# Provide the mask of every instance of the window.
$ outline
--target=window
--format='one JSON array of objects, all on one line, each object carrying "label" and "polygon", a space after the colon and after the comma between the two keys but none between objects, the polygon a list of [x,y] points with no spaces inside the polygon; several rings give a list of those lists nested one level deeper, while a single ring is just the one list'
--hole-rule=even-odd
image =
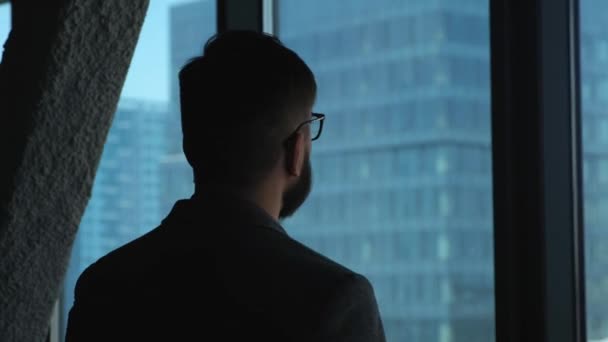
[{"label": "window", "polygon": [[[200,54],[207,39],[216,31],[216,2],[212,0],[193,1],[171,0],[150,2],[146,18],[107,140],[96,177],[92,196],[85,213],[72,252],[71,260],[66,277],[61,311],[64,330],[73,300],[73,290],[78,277],[87,266],[108,252],[158,226],[177,199],[191,196],[193,189],[191,169],[182,154],[178,99],[177,74],[182,65],[190,58]],[[6,6],[0,6],[0,15],[4,15]],[[5,21],[0,17],[0,22],[3,26]]]},{"label": "window", "polygon": [[608,19],[608,3],[601,0],[580,0],[581,87],[582,109],[583,156],[585,243],[586,299],[587,334],[589,341],[602,341],[608,338],[608,260],[607,256],[608,236],[608,113],[608,65],[607,54],[608,28],[605,24]]},{"label": "window", "polygon": [[[374,283],[387,334],[390,341],[490,341],[494,339],[494,312],[492,198],[488,0],[435,1],[415,0],[378,0],[322,1],[275,0],[279,36],[311,65],[319,84],[318,110],[328,114],[324,136],[314,144],[313,162],[316,184],[310,199],[296,216],[284,223],[292,236],[366,276]],[[152,3],[96,177],[95,187],[74,247],[61,310],[64,324],[72,299],[74,280],[88,264],[115,247],[138,236],[157,225],[175,199],[191,194],[191,173],[182,156],[179,140],[176,72],[186,59],[200,52],[202,44],[215,28],[215,0],[173,0]],[[608,241],[608,115],[608,29],[605,25],[608,7],[605,0],[580,0],[580,37],[584,203],[587,334],[590,341],[608,340],[608,259],[605,247]],[[532,275],[529,270],[565,272],[556,278],[568,283],[571,274],[549,263],[527,269],[517,262],[514,273],[522,274],[507,290],[507,294],[535,293],[524,289],[532,279],[532,288],[555,289],[562,284],[553,277]],[[513,27],[521,24],[530,37],[540,37],[567,6],[549,7],[548,1],[530,1],[543,14],[529,22],[513,20],[503,39],[521,38]],[[547,143],[542,158],[509,157],[507,161],[525,171],[515,182],[502,182],[506,176],[497,176],[497,180],[527,194],[517,183],[525,183],[531,173],[524,170],[537,159],[541,167],[554,164],[546,156],[567,155],[566,150]],[[540,68],[531,62],[529,70],[516,64],[510,51],[501,51],[515,86],[525,90],[528,83],[547,90],[548,76],[522,78],[520,68],[535,74]],[[539,246],[522,237],[512,255],[520,256],[561,239],[540,224]],[[504,326],[516,326],[511,320],[545,317],[553,303],[563,303],[555,297],[526,311],[501,320]],[[7,38],[10,21],[10,6],[5,0],[0,6],[0,40]],[[541,141],[542,130],[518,130],[524,119],[514,126],[525,142]],[[505,103],[525,110],[526,97],[516,94]],[[543,296],[505,296],[505,291],[498,291],[503,311],[505,299],[524,300]],[[543,43],[540,65],[556,57]],[[548,30],[556,33],[547,42],[569,39],[558,30]],[[569,67],[556,61],[556,74],[566,73]],[[533,47],[517,57],[539,57]],[[514,19],[526,18],[521,12],[504,10]],[[551,316],[552,331],[563,322]],[[504,8],[517,9],[506,1],[495,1]],[[504,89],[499,74],[492,86]],[[536,179],[530,179],[531,188],[544,185]],[[547,210],[545,218],[559,217],[555,211]],[[497,274],[509,274],[499,262]],[[494,25],[501,16],[492,12]],[[511,141],[521,139],[508,133]],[[518,116],[513,110],[504,116]]]},{"label": "window", "polygon": [[[317,77],[319,91],[316,108],[327,114],[325,136],[314,142],[312,162],[315,182],[309,201],[320,204],[320,211],[344,213],[344,219],[326,220],[306,204],[295,216],[284,223],[290,234],[316,250],[323,251],[348,267],[367,276],[374,286],[385,326],[388,341],[458,341],[485,342],[494,340],[493,238],[491,173],[489,73],[489,17],[487,0],[472,1],[466,6],[455,6],[450,2],[408,1],[341,1],[339,11],[333,1],[315,0],[277,0],[278,24],[275,34],[307,62]],[[332,201],[325,194],[332,189]]]}]

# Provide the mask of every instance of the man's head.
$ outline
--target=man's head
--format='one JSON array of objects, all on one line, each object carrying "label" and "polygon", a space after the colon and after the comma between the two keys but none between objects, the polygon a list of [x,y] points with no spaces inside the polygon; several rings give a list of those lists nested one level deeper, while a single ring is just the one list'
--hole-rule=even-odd
[{"label": "man's head", "polygon": [[316,95],[316,82],[311,71],[297,54],[287,48],[274,36],[248,31],[231,31],[212,37],[206,44],[202,56],[193,59],[184,66],[179,75],[184,153],[194,170],[196,187],[217,186],[228,187],[242,191],[251,191],[273,179],[271,183],[281,187],[283,202],[280,217],[290,216],[304,201],[311,187],[310,149],[310,125],[302,123],[312,119],[311,111]]}]

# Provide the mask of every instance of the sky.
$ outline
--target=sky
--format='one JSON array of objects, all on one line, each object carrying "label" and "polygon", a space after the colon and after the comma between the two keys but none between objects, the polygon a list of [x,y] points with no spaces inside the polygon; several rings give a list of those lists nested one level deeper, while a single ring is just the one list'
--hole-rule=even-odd
[{"label": "sky", "polygon": [[10,5],[7,3],[0,5],[0,40],[2,44],[3,45],[8,35],[9,30],[10,26]]},{"label": "sky", "polygon": [[140,99],[158,102],[167,102],[169,98],[169,77],[177,77],[177,75],[170,75],[169,50],[169,10],[172,5],[181,3],[192,2],[192,0],[153,0],[150,4],[133,58],[122,93],[123,97]]},{"label": "sky", "polygon": [[[123,89],[122,96],[124,97],[157,102],[167,102],[169,98],[169,77],[177,77],[177,75],[169,75],[169,10],[172,5],[190,2],[194,0],[155,0],[150,2],[149,8]],[[10,4],[0,5],[0,40],[4,43],[10,28]]]}]

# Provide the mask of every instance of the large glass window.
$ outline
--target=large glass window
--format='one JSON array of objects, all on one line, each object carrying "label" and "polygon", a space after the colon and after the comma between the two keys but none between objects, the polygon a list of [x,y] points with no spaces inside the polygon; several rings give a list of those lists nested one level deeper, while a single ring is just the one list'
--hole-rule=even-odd
[{"label": "large glass window", "polygon": [[601,0],[580,0],[580,46],[582,113],[584,202],[585,237],[587,320],[587,334],[590,341],[608,341],[608,171],[608,25],[608,2]]},{"label": "large glass window", "polygon": [[495,340],[494,315],[492,189],[490,131],[489,0],[447,1],[407,0],[402,1],[380,0],[375,1],[277,0],[277,33],[285,44],[296,51],[310,66],[317,77],[319,92],[315,110],[327,114],[323,136],[313,143],[312,161],[315,184],[309,200],[295,216],[284,223],[291,235],[313,248],[369,278],[374,286],[389,341],[446,341],[486,342]]},{"label": "large glass window", "polygon": [[187,60],[201,53],[205,42],[216,30],[216,2],[212,0],[191,1],[170,0],[166,1],[151,1],[142,31],[135,52],[96,176],[92,196],[85,213],[73,248],[71,262],[67,273],[61,310],[63,328],[67,322],[67,316],[73,302],[74,285],[81,272],[89,265],[108,252],[158,226],[176,200],[191,196],[193,189],[192,174],[182,152],[177,80],[178,71]]}]

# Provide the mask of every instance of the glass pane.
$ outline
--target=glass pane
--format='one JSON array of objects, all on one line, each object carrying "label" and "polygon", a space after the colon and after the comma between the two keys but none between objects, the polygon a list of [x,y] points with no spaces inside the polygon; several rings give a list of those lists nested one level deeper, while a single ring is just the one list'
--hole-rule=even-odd
[{"label": "glass pane", "polygon": [[601,0],[580,0],[580,43],[581,77],[583,157],[585,239],[587,318],[587,334],[590,341],[608,341],[608,177],[608,25],[608,2]]},{"label": "glass pane", "polygon": [[180,68],[188,59],[200,54],[207,39],[216,31],[216,0],[193,1],[172,0],[167,1],[150,1],[148,12],[107,140],[95,180],[92,197],[85,212],[73,249],[71,262],[67,273],[62,304],[62,323],[66,324],[68,314],[73,302],[73,289],[78,276],[89,265],[108,252],[156,227],[178,199],[190,197],[193,191],[192,172],[182,153],[177,75]]},{"label": "glass pane", "polygon": [[[10,4],[7,2],[0,4],[0,44],[3,45],[7,38],[10,30],[11,24],[11,19]],[[0,51],[4,51],[1,48]]]},{"label": "glass pane", "polygon": [[312,160],[316,183],[309,199],[297,215],[285,222],[290,234],[311,247],[367,277],[374,285],[388,341],[488,342],[495,340],[491,151],[490,145],[489,0],[443,1],[415,0],[337,1],[315,0],[279,0],[277,16],[279,37],[309,64],[318,81],[319,95],[314,110],[327,115],[322,136],[314,144]]}]

